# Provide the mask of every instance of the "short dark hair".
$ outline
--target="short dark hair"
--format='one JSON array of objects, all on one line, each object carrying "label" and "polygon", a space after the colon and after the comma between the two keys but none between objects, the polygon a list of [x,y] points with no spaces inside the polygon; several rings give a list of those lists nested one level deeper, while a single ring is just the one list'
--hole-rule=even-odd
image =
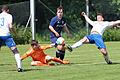
[{"label": "short dark hair", "polygon": [[63,7],[61,6],[60,5],[57,9],[57,11],[61,9],[63,10]]},{"label": "short dark hair", "polygon": [[37,45],[38,43],[38,41],[36,40],[32,40],[31,43],[31,47],[33,45]]},{"label": "short dark hair", "polygon": [[101,13],[97,13],[97,17],[98,15],[103,16],[103,14]]},{"label": "short dark hair", "polygon": [[104,19],[104,15],[101,13],[97,13],[97,16],[102,16]]},{"label": "short dark hair", "polygon": [[3,5],[2,7],[2,11],[6,11],[10,8],[6,5]]}]

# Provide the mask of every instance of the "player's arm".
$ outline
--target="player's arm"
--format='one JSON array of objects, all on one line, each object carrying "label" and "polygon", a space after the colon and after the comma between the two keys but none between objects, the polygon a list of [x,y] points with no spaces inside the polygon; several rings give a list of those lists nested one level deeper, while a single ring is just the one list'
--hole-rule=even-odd
[{"label": "player's arm", "polygon": [[17,34],[14,28],[12,28],[14,27],[10,28],[11,32],[12,31],[16,36]]},{"label": "player's arm", "polygon": [[111,26],[115,25],[120,24],[120,20],[116,20],[118,21],[114,21],[110,22],[109,26]]},{"label": "player's arm", "polygon": [[14,28],[12,24],[12,23],[9,24],[10,28],[10,32],[11,30],[16,36],[17,34],[17,33]]},{"label": "player's arm", "polygon": [[66,23],[62,26],[65,26],[63,27],[64,31],[68,34],[69,38],[71,35],[66,24]]},{"label": "player's arm", "polygon": [[26,54],[25,54],[21,56],[21,60],[23,60],[29,56]]},{"label": "player's arm", "polygon": [[49,25],[49,28],[51,32],[52,32],[57,36],[55,37],[59,37],[60,36],[58,32],[57,33],[51,25]]},{"label": "player's arm", "polygon": [[87,16],[85,12],[82,12],[81,15],[85,17],[85,19],[89,24],[93,25],[93,21]]},{"label": "player's arm", "polygon": [[14,28],[13,29],[12,20],[12,16],[10,16],[9,19],[9,27],[10,31],[11,31],[15,34],[17,34]]},{"label": "player's arm", "polygon": [[45,50],[56,46],[55,45],[54,43],[52,44],[50,44],[45,46],[41,46],[41,49]]},{"label": "player's arm", "polygon": [[32,54],[32,50],[27,51],[25,54],[24,53],[21,57],[21,60],[23,60],[31,55],[29,54]]}]

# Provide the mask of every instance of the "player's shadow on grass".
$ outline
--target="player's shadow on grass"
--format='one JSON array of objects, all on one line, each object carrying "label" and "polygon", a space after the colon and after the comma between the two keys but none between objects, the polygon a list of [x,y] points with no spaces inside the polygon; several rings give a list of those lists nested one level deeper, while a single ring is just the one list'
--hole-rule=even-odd
[{"label": "player's shadow on grass", "polygon": [[40,71],[44,69],[24,69],[23,72],[34,71]]},{"label": "player's shadow on grass", "polygon": [[112,65],[117,64],[120,64],[120,62],[112,62],[111,66]]},{"label": "player's shadow on grass", "polygon": [[[23,72],[34,71],[40,71],[44,69],[24,69]],[[11,71],[18,71],[14,69],[15,70],[8,70]]]},{"label": "player's shadow on grass", "polygon": [[0,64],[0,66],[12,65],[14,64]]},{"label": "player's shadow on grass", "polygon": [[100,62],[96,63],[86,62],[87,63],[83,62],[85,63],[71,63],[68,65],[115,65],[120,64],[120,62],[112,62],[112,64],[108,64],[105,62]]}]

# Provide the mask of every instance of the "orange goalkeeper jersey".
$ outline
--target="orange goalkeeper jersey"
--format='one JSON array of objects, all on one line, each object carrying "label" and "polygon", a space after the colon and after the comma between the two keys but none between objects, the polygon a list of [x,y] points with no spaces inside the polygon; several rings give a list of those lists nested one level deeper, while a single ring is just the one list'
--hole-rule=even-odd
[{"label": "orange goalkeeper jersey", "polygon": [[47,63],[45,59],[45,57],[48,55],[44,53],[44,49],[45,50],[52,47],[51,45],[46,45],[48,46],[41,46],[39,49],[35,50],[34,50],[31,48],[22,56],[21,57],[22,60],[30,56],[32,57],[33,61],[39,61],[43,63]]}]

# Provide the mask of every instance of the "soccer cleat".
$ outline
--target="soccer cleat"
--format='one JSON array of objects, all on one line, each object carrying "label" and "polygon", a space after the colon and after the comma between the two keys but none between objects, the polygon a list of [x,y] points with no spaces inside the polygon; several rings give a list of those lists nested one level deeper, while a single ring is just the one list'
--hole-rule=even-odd
[{"label": "soccer cleat", "polygon": [[69,45],[67,45],[67,49],[71,52],[73,51],[72,47]]},{"label": "soccer cleat", "polygon": [[112,61],[106,58],[105,59],[106,63],[108,64],[112,64]]},{"label": "soccer cleat", "polygon": [[23,69],[22,68],[18,68],[18,72],[23,72]]},{"label": "soccer cleat", "polygon": [[110,61],[106,63],[108,64],[112,64],[112,61],[109,60]]}]

